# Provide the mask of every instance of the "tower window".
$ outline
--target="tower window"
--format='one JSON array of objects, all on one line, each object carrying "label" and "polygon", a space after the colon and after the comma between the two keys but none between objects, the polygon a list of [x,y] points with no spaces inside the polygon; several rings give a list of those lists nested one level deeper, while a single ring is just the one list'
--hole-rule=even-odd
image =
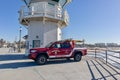
[{"label": "tower window", "polygon": [[48,3],[50,5],[54,6],[56,4]]},{"label": "tower window", "polygon": [[59,0],[53,0],[51,1],[59,2]]}]

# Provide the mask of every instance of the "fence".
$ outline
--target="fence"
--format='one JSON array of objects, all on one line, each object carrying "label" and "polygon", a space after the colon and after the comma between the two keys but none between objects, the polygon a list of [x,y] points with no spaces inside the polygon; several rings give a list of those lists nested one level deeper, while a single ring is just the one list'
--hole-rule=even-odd
[{"label": "fence", "polygon": [[106,49],[95,49],[94,52],[95,53],[94,56],[95,58],[99,58],[105,60],[106,64],[108,64],[108,63],[120,69],[120,51],[114,51]]}]

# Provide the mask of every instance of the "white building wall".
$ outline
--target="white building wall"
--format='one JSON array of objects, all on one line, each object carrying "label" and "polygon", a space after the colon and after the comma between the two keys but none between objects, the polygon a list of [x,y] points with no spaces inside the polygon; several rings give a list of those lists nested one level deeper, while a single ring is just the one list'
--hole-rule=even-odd
[{"label": "white building wall", "polygon": [[50,22],[46,22],[44,26],[44,45],[42,46],[44,46],[51,42],[56,41],[58,40],[57,31],[58,33],[57,27],[58,29],[57,23]]},{"label": "white building wall", "polygon": [[31,20],[30,25],[28,28],[28,34],[29,48],[32,48],[33,46],[33,40],[40,40],[40,47],[44,47],[45,46],[50,42],[57,41],[57,40],[61,40],[61,35],[58,34],[61,34],[61,30],[58,26],[57,23],[49,22],[45,22],[45,23],[38,21],[32,21]]},{"label": "white building wall", "polygon": [[61,40],[62,38],[62,32],[60,27],[59,26],[57,32],[58,40]]}]

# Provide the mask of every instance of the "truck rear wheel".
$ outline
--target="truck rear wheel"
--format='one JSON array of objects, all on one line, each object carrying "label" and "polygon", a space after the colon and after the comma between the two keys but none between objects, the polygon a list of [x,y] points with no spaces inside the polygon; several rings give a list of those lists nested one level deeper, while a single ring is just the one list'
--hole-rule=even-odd
[{"label": "truck rear wheel", "polygon": [[47,60],[47,57],[44,55],[39,55],[36,60],[36,62],[38,65],[42,65],[46,64]]},{"label": "truck rear wheel", "polygon": [[74,61],[79,62],[77,61],[81,61],[82,57],[83,56],[79,53],[78,53],[74,55]]}]

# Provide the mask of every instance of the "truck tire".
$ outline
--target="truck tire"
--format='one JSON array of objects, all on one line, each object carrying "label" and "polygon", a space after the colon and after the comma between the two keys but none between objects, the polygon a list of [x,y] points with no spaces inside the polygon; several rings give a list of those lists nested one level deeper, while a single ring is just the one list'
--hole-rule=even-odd
[{"label": "truck tire", "polygon": [[82,57],[82,56],[80,53],[76,53],[74,56],[74,61],[78,62],[81,61]]},{"label": "truck tire", "polygon": [[36,58],[36,62],[38,65],[42,65],[46,64],[47,61],[47,57],[44,55],[38,55],[37,60]]}]

